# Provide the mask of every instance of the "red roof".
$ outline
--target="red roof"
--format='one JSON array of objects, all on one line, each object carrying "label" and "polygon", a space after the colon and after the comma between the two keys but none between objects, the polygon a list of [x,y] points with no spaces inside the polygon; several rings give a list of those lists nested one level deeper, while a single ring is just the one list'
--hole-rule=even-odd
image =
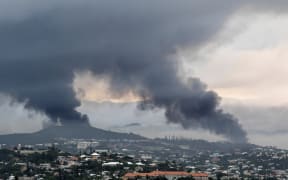
[{"label": "red roof", "polygon": [[158,176],[163,176],[168,175],[172,176],[170,175],[179,176],[185,176],[202,177],[208,177],[208,174],[204,173],[190,173],[183,171],[152,171],[154,172],[146,173],[128,173],[123,176],[128,178],[131,177],[138,177],[155,176],[153,177]]},{"label": "red roof", "polygon": [[193,177],[208,177],[208,174],[204,173],[191,173]]},{"label": "red roof", "polygon": [[184,171],[154,171],[150,173],[152,176],[156,176],[169,175],[185,176],[187,176],[191,175],[191,174]]},{"label": "red roof", "polygon": [[123,176],[125,177],[129,177],[127,178],[132,177],[143,177],[147,176],[148,173],[127,173]]}]

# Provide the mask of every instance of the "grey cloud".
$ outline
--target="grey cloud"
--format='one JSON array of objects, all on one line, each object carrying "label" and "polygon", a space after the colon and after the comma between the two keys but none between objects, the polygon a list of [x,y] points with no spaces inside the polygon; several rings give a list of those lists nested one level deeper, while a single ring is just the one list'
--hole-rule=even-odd
[{"label": "grey cloud", "polygon": [[54,121],[60,118],[63,123],[82,122],[87,122],[88,118],[75,110],[81,103],[76,99],[72,84],[75,72],[89,70],[96,75],[107,75],[111,77],[111,90],[120,95],[131,89],[144,99],[143,103],[139,107],[144,109],[157,108],[165,108],[168,122],[179,123],[185,128],[200,127],[233,140],[242,142],[246,141],[246,134],[236,119],[232,115],[224,113],[218,108],[219,98],[215,92],[207,90],[205,85],[198,78],[192,78],[188,85],[184,84],[177,75],[179,68],[178,62],[172,56],[178,47],[190,46],[195,50],[207,42],[217,34],[231,13],[238,9],[241,3],[237,1],[224,0],[220,1],[184,1],[165,0],[151,1],[136,1],[132,0],[116,1],[85,1],[69,3],[69,1],[61,1],[41,10],[40,6],[35,6],[34,13],[21,20],[15,21],[1,21],[0,26],[0,92],[7,94],[16,100],[25,103],[26,108],[35,110],[45,114]]},{"label": "grey cloud", "polygon": [[141,124],[139,123],[130,123],[128,124],[127,124],[123,127],[134,127],[141,126]]},{"label": "grey cloud", "polygon": [[249,133],[250,134],[261,134],[268,135],[283,134],[287,134],[288,130],[284,128],[288,125],[287,121],[288,113],[288,108],[284,106],[259,106],[240,103],[236,101],[236,102],[224,105],[223,108],[228,112],[232,113],[239,118],[242,119],[242,123],[245,128]]},{"label": "grey cloud", "polygon": [[23,132],[35,132],[43,127],[44,124],[48,122],[48,119],[44,117],[40,114],[36,112],[32,111],[28,111],[23,108],[23,105],[15,102],[11,103],[11,99],[7,97],[0,94],[0,115],[1,113],[0,122],[0,134],[18,133]]}]

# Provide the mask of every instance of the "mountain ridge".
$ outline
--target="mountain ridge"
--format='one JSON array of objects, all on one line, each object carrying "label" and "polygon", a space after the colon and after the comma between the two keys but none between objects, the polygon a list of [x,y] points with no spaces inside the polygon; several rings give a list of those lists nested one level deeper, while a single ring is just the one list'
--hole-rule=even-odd
[{"label": "mountain ridge", "polygon": [[97,128],[88,125],[82,126],[84,125],[71,125],[67,126],[51,126],[49,127],[33,133],[16,133],[12,134],[0,135],[0,143],[3,144],[27,144],[48,143],[52,142],[57,138],[65,138],[86,139],[122,139],[130,139],[134,140],[139,139],[146,139],[145,137],[131,133],[127,133],[115,132]]}]

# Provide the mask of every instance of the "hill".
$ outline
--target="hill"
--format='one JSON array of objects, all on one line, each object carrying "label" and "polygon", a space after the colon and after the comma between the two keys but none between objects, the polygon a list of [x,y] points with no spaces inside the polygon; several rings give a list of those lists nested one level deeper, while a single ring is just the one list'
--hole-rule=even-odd
[{"label": "hill", "polygon": [[124,139],[145,139],[144,137],[131,133],[122,133],[109,131],[97,128],[92,127],[88,125],[84,125],[79,124],[75,125],[57,126],[52,126],[39,131],[34,133],[23,133],[3,135],[0,135],[0,144],[32,144],[52,142],[57,138],[65,138],[88,139]]}]

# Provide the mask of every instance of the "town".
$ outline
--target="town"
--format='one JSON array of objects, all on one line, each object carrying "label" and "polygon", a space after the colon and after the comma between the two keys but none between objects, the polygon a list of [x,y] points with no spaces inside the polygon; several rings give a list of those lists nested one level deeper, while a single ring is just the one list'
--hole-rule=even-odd
[{"label": "town", "polygon": [[199,179],[203,180],[210,179],[284,179],[288,178],[288,165],[287,150],[278,149],[274,147],[262,147],[250,144],[233,144],[225,142],[208,142],[201,140],[191,140],[172,137],[166,137],[162,139],[124,140],[100,140],[92,139],[88,140],[80,139],[59,139],[53,143],[26,145],[19,144],[15,146],[4,144],[1,145],[0,156],[0,179],[7,180],[13,180],[70,179],[144,179]]}]

